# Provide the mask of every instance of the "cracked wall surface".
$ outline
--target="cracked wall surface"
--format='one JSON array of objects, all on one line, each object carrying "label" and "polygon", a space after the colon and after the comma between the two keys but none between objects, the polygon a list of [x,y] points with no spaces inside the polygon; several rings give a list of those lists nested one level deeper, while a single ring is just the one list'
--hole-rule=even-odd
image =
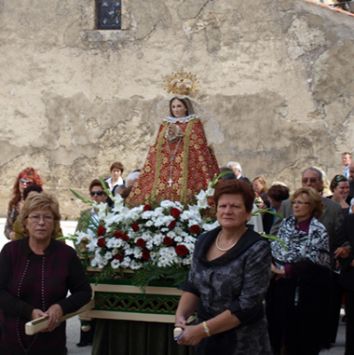
[{"label": "cracked wall surface", "polygon": [[161,120],[168,113],[167,104],[170,96],[163,91],[163,76],[182,68],[197,74],[200,89],[194,100],[197,112],[203,120],[208,140],[215,150],[220,166],[231,160],[240,160],[248,177],[265,174],[269,180],[284,180],[294,187],[299,185],[299,172],[308,165],[320,165],[331,177],[339,171],[340,152],[354,149],[354,61],[354,22],[352,18],[301,1],[283,0],[228,1],[210,0],[123,0],[122,31],[95,31],[94,0],[35,0],[0,0],[0,64],[3,69],[0,78],[0,113],[1,119],[0,142],[0,215],[5,213],[15,175],[25,166],[34,166],[40,170],[48,190],[57,194],[64,217],[76,217],[82,205],[70,195],[69,186],[85,193],[91,178],[107,175],[111,162],[118,160],[124,163],[127,171],[142,166],[149,145],[153,143]]}]

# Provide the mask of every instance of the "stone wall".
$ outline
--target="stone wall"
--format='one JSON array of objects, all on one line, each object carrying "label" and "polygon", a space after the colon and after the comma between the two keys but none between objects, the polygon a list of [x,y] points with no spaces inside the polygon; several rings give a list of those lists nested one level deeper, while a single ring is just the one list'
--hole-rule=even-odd
[{"label": "stone wall", "polygon": [[169,96],[163,90],[162,77],[184,67],[198,76],[200,90],[194,101],[198,113],[204,120],[208,141],[214,147],[220,166],[231,160],[240,160],[248,177],[265,173],[269,180],[281,179],[293,186],[299,185],[300,170],[311,164],[319,165],[331,176],[339,170],[340,151],[354,149],[354,80],[354,19],[302,1],[284,0],[225,1],[211,0],[123,0],[123,27],[121,31],[94,31],[94,0],[0,0],[0,62],[2,70],[0,77],[0,116],[2,128],[0,132],[0,214],[4,216],[15,176],[24,166],[33,166],[39,169],[45,180],[46,188],[58,195],[64,217],[76,217],[82,206],[68,193],[69,186],[85,192],[91,178],[107,174],[111,162],[121,160],[128,171],[142,165],[149,145],[153,142],[161,119],[166,115]]}]

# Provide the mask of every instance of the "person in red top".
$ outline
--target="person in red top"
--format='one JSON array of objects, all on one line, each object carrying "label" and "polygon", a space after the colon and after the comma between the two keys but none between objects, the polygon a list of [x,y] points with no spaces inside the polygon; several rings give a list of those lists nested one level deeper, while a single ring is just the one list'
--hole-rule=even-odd
[{"label": "person in red top", "polygon": [[38,173],[35,169],[31,167],[27,167],[19,173],[15,181],[13,188],[13,194],[8,206],[7,217],[4,232],[5,236],[9,239],[14,239],[15,233],[13,229],[13,225],[20,212],[24,199],[23,193],[26,188],[32,184],[42,186],[42,180]]}]

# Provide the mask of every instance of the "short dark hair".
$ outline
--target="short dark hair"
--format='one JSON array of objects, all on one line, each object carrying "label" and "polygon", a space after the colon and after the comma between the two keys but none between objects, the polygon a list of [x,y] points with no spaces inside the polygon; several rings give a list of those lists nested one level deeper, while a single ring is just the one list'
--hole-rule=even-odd
[{"label": "short dark hair", "polygon": [[121,171],[123,174],[124,170],[124,167],[122,163],[120,162],[116,162],[112,163],[112,164],[110,168],[110,172],[112,172],[113,169],[117,169]]},{"label": "short dark hair", "polygon": [[348,182],[349,180],[343,175],[335,175],[330,184],[330,188],[331,192],[334,192],[334,189],[338,186],[340,182]]},{"label": "short dark hair", "polygon": [[251,185],[246,182],[238,180],[220,180],[215,187],[214,198],[215,205],[217,206],[219,200],[222,195],[227,194],[234,194],[241,195],[245,206],[246,211],[249,213],[252,211],[255,197],[255,193]]},{"label": "short dark hair", "polygon": [[289,198],[289,188],[286,186],[279,184],[275,184],[271,186],[267,192],[268,196],[274,200],[280,202]]},{"label": "short dark hair", "polygon": [[236,176],[231,168],[224,166],[220,168],[220,173],[221,175],[220,180],[235,180],[237,179]]},{"label": "short dark hair", "polygon": [[93,180],[92,180],[89,186],[89,192],[91,192],[92,188],[96,186],[98,186],[102,188],[103,190],[108,189],[109,191],[109,186],[106,181],[102,182],[105,184],[103,186],[101,182],[99,179],[95,179]]}]

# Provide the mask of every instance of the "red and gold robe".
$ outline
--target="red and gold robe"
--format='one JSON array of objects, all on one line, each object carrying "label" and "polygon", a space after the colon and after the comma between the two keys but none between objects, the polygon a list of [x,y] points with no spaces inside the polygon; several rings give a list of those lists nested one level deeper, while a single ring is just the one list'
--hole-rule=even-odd
[{"label": "red and gold robe", "polygon": [[[173,123],[163,122],[160,127],[155,144],[150,147],[146,161],[138,180],[134,185],[132,190],[127,200],[128,206],[134,206],[147,203],[154,204],[166,199],[174,201],[179,201],[184,204],[192,202],[196,194],[201,190],[207,188],[208,183],[219,171],[218,165],[213,151],[208,146],[204,130],[200,119],[194,118],[184,123],[177,122]],[[166,132],[171,125],[177,125],[184,136],[174,141],[169,141],[166,137]]]}]

